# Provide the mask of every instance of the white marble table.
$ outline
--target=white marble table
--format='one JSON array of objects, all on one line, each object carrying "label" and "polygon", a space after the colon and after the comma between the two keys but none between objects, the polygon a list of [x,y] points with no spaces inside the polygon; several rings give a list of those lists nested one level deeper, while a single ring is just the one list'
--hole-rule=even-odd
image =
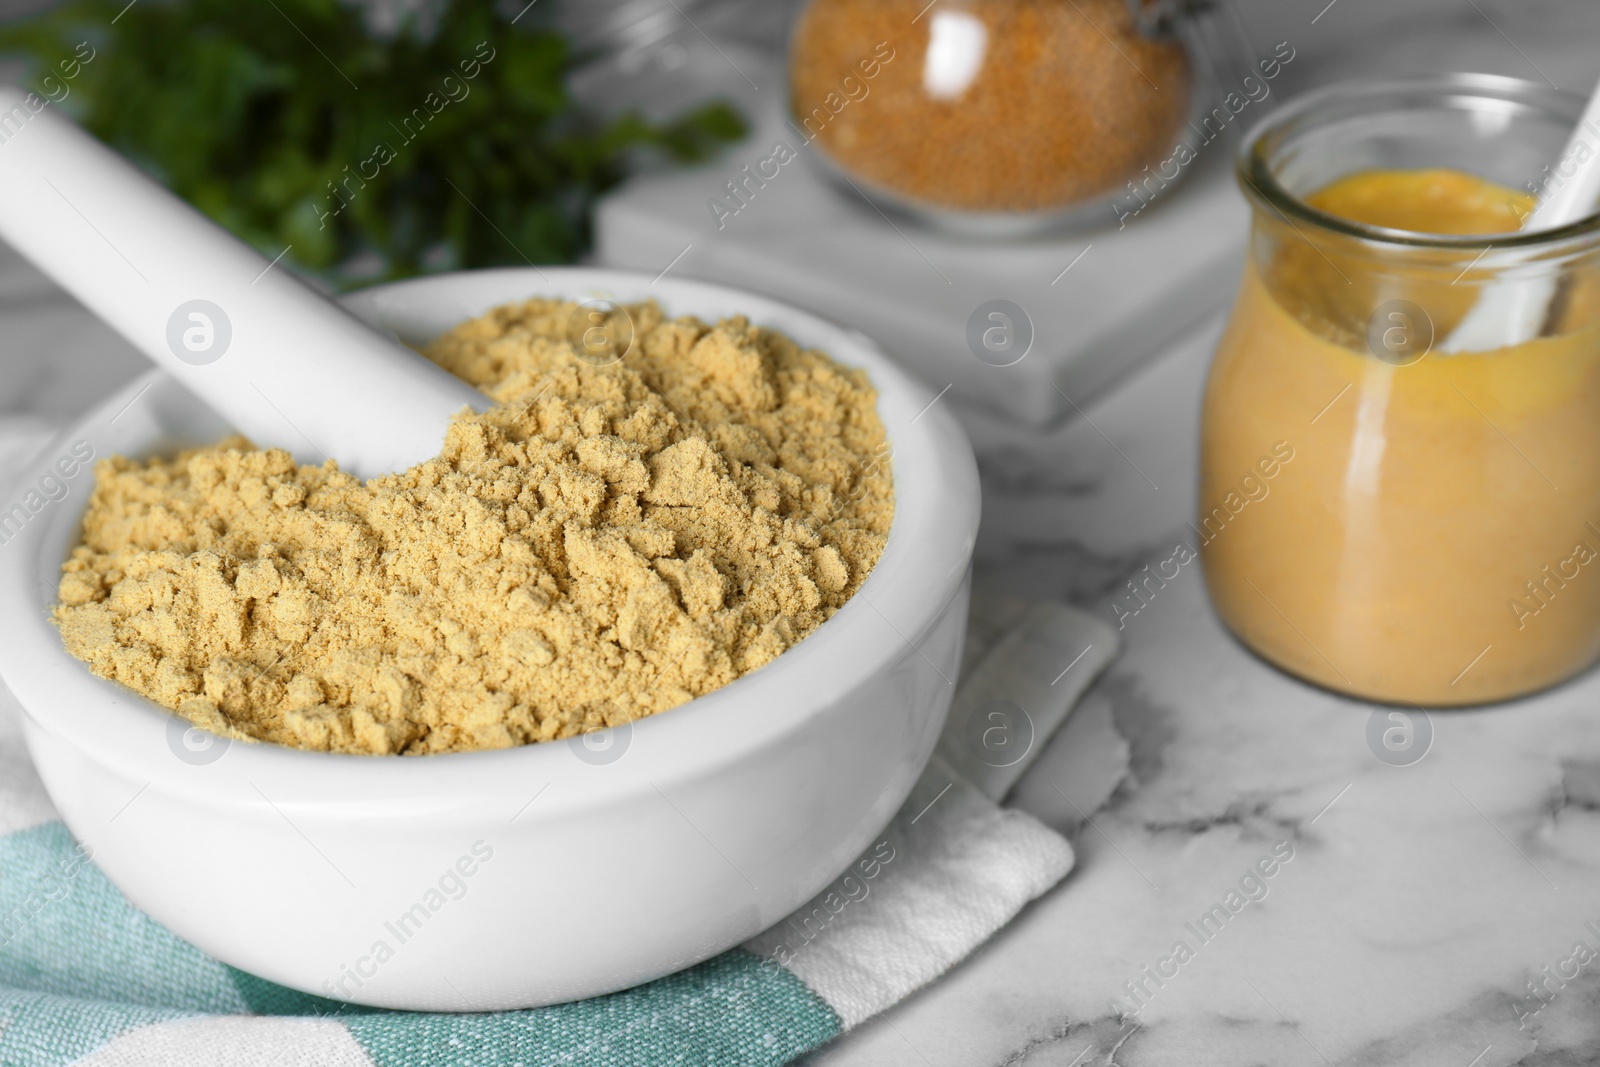
[{"label": "white marble table", "polygon": [[[1433,715],[1430,751],[1409,767],[1380,761],[1366,739],[1373,708],[1307,688],[1256,662],[1218,628],[1194,567],[1187,567],[1125,628],[1126,653],[1101,684],[1117,732],[1104,757],[1122,784],[1076,833],[1078,869],[985,948],[938,983],[811,1058],[820,1067],[1200,1065],[1562,1065],[1600,1062],[1600,959],[1533,999],[1527,986],[1560,969],[1580,940],[1600,952],[1600,673],[1515,706]],[[984,473],[985,513],[978,565],[985,578],[1019,593],[1101,605],[1134,569],[1169,554],[1193,508],[1198,398],[1213,335],[1203,330],[1050,434],[1028,434],[970,418]],[[1417,0],[1391,21],[1382,0],[1280,0],[1267,9],[1260,1],[1263,38],[1315,41],[1306,77],[1342,70],[1484,69],[1544,76],[1579,90],[1600,74],[1600,6],[1587,2],[1459,0]],[[141,369],[137,356],[27,270],[0,254],[0,431],[80,411]],[[1069,750],[1051,746],[1016,791],[1013,801],[1054,824],[1076,827]],[[1294,855],[1259,883],[1266,889],[1204,941],[1192,929],[1273,849]],[[1125,992],[1128,983],[1145,987],[1136,1017]],[[1193,957],[1164,964],[1182,939]],[[1159,987],[1144,968],[1167,968]]]},{"label": "white marble table", "polygon": [[[1077,836],[1078,870],[946,979],[813,1058],[816,1065],[1231,1065],[1408,1064],[1463,1067],[1600,1062],[1600,961],[1583,968],[1543,1006],[1524,987],[1568,959],[1578,939],[1600,953],[1600,672],[1530,701],[1477,711],[1433,713],[1427,755],[1405,767],[1378,758],[1367,737],[1376,708],[1309,688],[1261,664],[1225,634],[1209,608],[1197,568],[1187,566],[1126,624],[1124,655],[1099,685],[1130,754],[1122,785]],[[1182,526],[1192,507],[1197,396],[1212,342],[1209,334],[1144,371],[1057,436],[1051,449],[986,451],[981,572],[1020,593],[1054,592],[1101,608],[1129,574],[1188,538]],[[1012,802],[1060,827],[1076,824],[1067,751],[1051,746],[1018,788]],[[1199,923],[1273,849],[1294,852],[1218,933]],[[1162,985],[1147,976],[1181,939],[1194,958],[1165,964]],[[1138,1003],[1125,996],[1128,982],[1145,987]]]}]

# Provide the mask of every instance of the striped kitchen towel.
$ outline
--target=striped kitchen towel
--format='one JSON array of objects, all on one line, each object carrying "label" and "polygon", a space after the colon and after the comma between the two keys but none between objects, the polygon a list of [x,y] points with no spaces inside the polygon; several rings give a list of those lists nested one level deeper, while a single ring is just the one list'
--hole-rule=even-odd
[{"label": "striped kitchen towel", "polygon": [[[788,1062],[887,1008],[954,966],[1069,872],[1074,856],[1066,839],[1034,818],[999,803],[1052,734],[1065,722],[1083,691],[1116,654],[1117,634],[1098,618],[1055,604],[1028,604],[977,594],[962,678],[938,753],[881,839],[824,891],[780,925],[696,967],[621,993],[535,1010],[459,1015],[381,1011],[356,1007],[280,987],[213,960],[130,906],[59,820],[27,758],[11,696],[0,688],[0,1067],[228,1067],[440,1067],[719,1064],[754,1067]],[[39,443],[0,422],[0,473]]]}]

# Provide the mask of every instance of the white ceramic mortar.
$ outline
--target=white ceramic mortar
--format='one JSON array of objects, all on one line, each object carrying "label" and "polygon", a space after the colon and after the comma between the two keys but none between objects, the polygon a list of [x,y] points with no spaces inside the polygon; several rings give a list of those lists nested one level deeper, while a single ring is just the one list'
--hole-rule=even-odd
[{"label": "white ceramic mortar", "polygon": [[[152,371],[80,421],[0,496],[0,518],[19,502],[27,519],[0,530],[0,673],[25,709],[24,734],[42,779],[73,834],[93,847],[95,861],[135,905],[218,959],[286,986],[390,1008],[454,1011],[530,1007],[618,990],[699,962],[761,931],[813,895],[870,845],[907,795],[932,750],[952,698],[966,618],[968,566],[979,519],[978,479],[970,448],[952,416],[862,337],[777,302],[717,286],[617,272],[548,268],[461,273],[383,286],[347,298],[355,313],[417,343],[501,303],[541,294],[660,301],[670,314],[745,315],[871,374],[891,444],[897,508],[886,551],[864,587],[831,621],[766,667],[676,710],[585,738],[507,750],[411,758],[332,755],[211,738],[125,687],[99,679],[66,653],[49,617],[61,563],[77,537],[93,474],[57,463],[83,441],[98,456],[152,454],[217,439],[230,428],[162,372]],[[382,383],[374,381],[370,403],[382,405]]]}]

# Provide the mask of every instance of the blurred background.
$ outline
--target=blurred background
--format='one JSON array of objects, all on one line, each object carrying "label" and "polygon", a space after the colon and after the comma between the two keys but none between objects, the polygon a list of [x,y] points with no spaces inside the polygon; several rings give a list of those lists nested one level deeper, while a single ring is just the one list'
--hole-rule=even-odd
[{"label": "blurred background", "polygon": [[[1227,301],[1246,225],[1223,151],[1211,151],[1147,212],[1139,168],[1082,204],[1067,226],[1026,225],[976,238],[921,209],[939,190],[896,184],[890,140],[937,141],[940,131],[906,118],[869,126],[865,105],[844,113],[801,169],[771,160],[776,140],[802,148],[803,80],[787,63],[804,0],[139,0],[0,0],[0,80],[30,85],[254,245],[332,292],[420,272],[520,263],[586,262],[697,275],[769,291],[865,330],[952,398],[982,442],[986,416],[1047,429]],[[1157,0],[1201,13],[1188,45],[1196,92],[1187,117],[1198,120],[1266,56],[1292,54],[1270,83],[1271,95],[1226,130],[1229,143],[1264,109],[1306,87],[1342,77],[1476,69],[1588,92],[1600,4],[1538,0],[1207,0]],[[4,315],[0,413],[50,419],[80,410],[142,369],[134,352],[28,267],[0,248],[0,315]],[[994,297],[1026,309],[1029,359],[1005,376],[965,338],[969,314]],[[817,2],[830,13],[807,60],[824,88],[839,72],[814,60],[818,50],[852,69],[839,13],[862,5]],[[1111,0],[1074,6],[1115,49]],[[807,174],[772,188],[740,169],[764,165]],[[1149,164],[1171,160],[1166,133],[1147,155]],[[1065,269],[1093,247],[1095,255],[1068,285]],[[68,78],[60,57],[94,55]],[[923,26],[962,4],[941,0]]]}]

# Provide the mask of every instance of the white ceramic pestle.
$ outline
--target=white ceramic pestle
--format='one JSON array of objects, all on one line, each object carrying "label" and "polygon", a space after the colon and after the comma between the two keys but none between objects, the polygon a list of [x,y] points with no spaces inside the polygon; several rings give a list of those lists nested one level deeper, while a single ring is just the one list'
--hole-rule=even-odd
[{"label": "white ceramic pestle", "polygon": [[[1557,290],[1558,278],[1547,270],[1535,279],[1499,278],[1486,285],[1473,306],[1440,348],[1446,352],[1481,352],[1521,344],[1540,335]],[[1574,223],[1595,212],[1600,205],[1600,86],[1598,84],[1560,158],[1550,169],[1562,168],[1561,183],[1548,188],[1522,226],[1524,232],[1551,230]]]},{"label": "white ceramic pestle", "polygon": [[258,445],[284,448],[306,463],[332,459],[362,479],[402,470],[439,453],[450,418],[464,406],[487,408],[488,398],[355,317],[218,226],[32,94],[0,86],[0,236]]}]

